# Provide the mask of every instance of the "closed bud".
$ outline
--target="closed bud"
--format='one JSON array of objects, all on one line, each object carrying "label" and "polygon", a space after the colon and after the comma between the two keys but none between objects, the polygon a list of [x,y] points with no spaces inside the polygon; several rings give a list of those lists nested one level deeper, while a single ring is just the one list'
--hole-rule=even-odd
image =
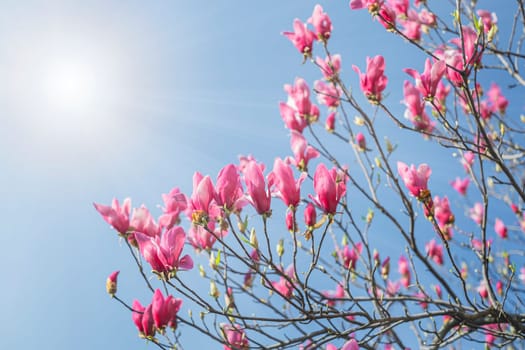
[{"label": "closed bud", "polygon": [[366,216],[366,222],[369,226],[370,225],[373,219],[374,215],[374,213],[372,209],[368,209],[368,212]]},{"label": "closed bud", "polygon": [[380,168],[382,164],[381,161],[379,157],[375,157],[374,159],[376,166]]},{"label": "closed bud", "polygon": [[245,220],[240,220],[240,216],[239,215],[239,219],[237,223],[238,228],[241,233],[245,233],[245,232],[247,228],[248,223],[248,219],[246,216]]},{"label": "closed bud", "polygon": [[250,240],[249,238],[250,244],[253,248],[258,249],[258,242],[256,234],[255,228],[252,228],[250,232]]},{"label": "closed bud", "polygon": [[365,124],[365,120],[363,118],[356,116],[355,116],[354,120],[354,124],[358,125],[359,126],[363,126]]},{"label": "closed bud", "polygon": [[220,293],[215,282],[213,281],[214,280],[210,281],[210,296],[211,296],[216,299],[220,296]]},{"label": "closed bud", "polygon": [[200,276],[204,278],[205,276],[206,278],[206,273],[203,266],[201,265],[199,265],[199,272]]},{"label": "closed bud", "polygon": [[214,271],[217,268],[215,255],[214,252],[212,252],[210,254],[209,261],[209,265]]},{"label": "closed bud", "polygon": [[279,257],[282,257],[284,253],[284,243],[283,239],[280,239],[276,247],[276,250]]},{"label": "closed bud", "polygon": [[106,290],[108,294],[112,297],[116,294],[117,290],[117,278],[120,271],[115,271],[109,275],[106,282]]}]

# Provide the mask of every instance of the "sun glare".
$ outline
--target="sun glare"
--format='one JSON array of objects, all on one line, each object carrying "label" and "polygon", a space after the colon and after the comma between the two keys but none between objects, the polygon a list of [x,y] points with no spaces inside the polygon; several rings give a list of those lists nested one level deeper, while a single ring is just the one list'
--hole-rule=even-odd
[{"label": "sun glare", "polygon": [[44,76],[43,87],[43,91],[49,105],[56,112],[66,112],[72,114],[77,114],[90,108],[95,101],[96,97],[96,77],[97,73],[95,67],[87,62],[83,62],[62,60],[59,60],[49,63]]}]

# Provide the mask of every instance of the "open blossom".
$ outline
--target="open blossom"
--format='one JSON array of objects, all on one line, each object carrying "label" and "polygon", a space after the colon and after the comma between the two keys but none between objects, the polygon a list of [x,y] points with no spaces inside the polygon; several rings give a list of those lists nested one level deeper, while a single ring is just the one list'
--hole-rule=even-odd
[{"label": "open blossom", "polygon": [[442,198],[436,195],[433,200],[434,216],[440,227],[445,227],[454,223],[455,218],[451,210],[448,198],[445,196]]},{"label": "open blossom", "polygon": [[299,178],[295,181],[292,168],[288,165],[280,158],[276,158],[274,162],[274,167],[268,178],[269,184],[274,189],[274,194],[282,199],[286,206],[294,209],[299,205],[300,199],[300,187],[307,175],[306,173],[302,173]]},{"label": "open blossom", "polygon": [[404,70],[407,73],[414,78],[416,82],[416,86],[422,94],[424,99],[427,100],[432,101],[436,93],[437,87],[446,70],[446,66],[445,62],[441,60],[436,62],[432,64],[428,57],[425,62],[425,68],[422,74],[413,69],[408,68]]},{"label": "open blossom", "polygon": [[451,90],[451,86],[447,84],[443,83],[443,80],[440,80],[437,86],[436,91],[434,98],[434,104],[442,113],[446,111],[446,99]]},{"label": "open blossom", "polygon": [[285,103],[281,102],[279,106],[281,116],[285,124],[286,128],[302,133],[308,124],[308,120],[300,115],[299,114],[296,109],[289,105]]},{"label": "open blossom", "polygon": [[141,253],[144,258],[151,266],[153,270],[159,273],[173,273],[180,269],[187,270],[193,268],[193,261],[189,255],[181,256],[186,236],[184,231],[180,226],[175,226],[160,236],[152,237],[146,235],[138,232],[135,235]]},{"label": "open blossom", "polygon": [[335,291],[323,291],[322,294],[326,301],[326,304],[330,307],[334,307],[334,305],[342,300],[339,300],[345,297],[345,292],[343,287],[339,282],[336,287]]},{"label": "open blossom", "polygon": [[434,260],[435,263],[439,265],[443,265],[443,246],[439,244],[436,243],[435,239],[433,239],[425,245],[425,249],[427,254],[430,258]]},{"label": "open blossom", "polygon": [[140,337],[147,338],[154,337],[156,332],[152,311],[152,306],[151,304],[144,308],[138,300],[134,300],[132,306],[133,310],[132,315],[132,319],[136,326],[139,332]]},{"label": "open blossom", "polygon": [[195,172],[193,178],[193,191],[191,196],[188,200],[188,206],[187,210],[189,218],[195,223],[199,224],[218,214],[212,203],[215,197],[215,190],[212,182],[209,176],[203,176],[200,172]]},{"label": "open blossom", "polygon": [[215,200],[218,205],[224,208],[228,212],[239,212],[246,203],[238,170],[236,166],[232,164],[229,164],[222,168],[218,174],[215,189]]},{"label": "open blossom", "polygon": [[494,111],[498,111],[500,114],[504,114],[509,103],[507,99],[502,95],[500,87],[496,84],[492,83],[490,88],[487,93],[488,98],[490,103],[494,110]]},{"label": "open blossom", "polygon": [[284,297],[284,298],[289,299],[292,295],[294,288],[293,284],[296,279],[294,272],[294,265],[289,265],[284,272],[284,276],[280,276],[279,280],[271,282],[272,288]]},{"label": "open blossom", "polygon": [[328,40],[331,34],[332,30],[332,25],[330,17],[324,12],[321,5],[317,4],[314,8],[312,16],[306,21],[311,24],[312,24],[315,30],[315,33],[320,41],[324,41]]},{"label": "open blossom", "polygon": [[343,249],[338,251],[339,258],[341,259],[342,264],[346,269],[350,269],[351,270],[355,269],[357,262],[362,251],[362,243],[357,243],[354,248],[350,249],[348,244],[344,245]]},{"label": "open blossom", "polygon": [[430,133],[434,130],[435,123],[431,121],[425,111],[425,104],[418,89],[409,81],[405,81],[403,90],[404,94],[404,99],[403,101],[407,108],[405,112],[405,117],[410,120],[416,130]]},{"label": "open blossom", "polygon": [[284,85],[284,89],[288,96],[288,104],[297,110],[298,114],[304,117],[310,114],[312,110],[312,105],[310,99],[310,90],[308,85],[303,78],[296,78],[293,85],[287,84]]},{"label": "open blossom", "polygon": [[388,80],[384,74],[385,66],[384,56],[378,55],[371,59],[372,58],[367,57],[367,65],[366,72],[362,73],[358,67],[354,65],[352,67],[355,72],[359,74],[360,80],[360,85],[363,92],[370,102],[377,103],[381,101],[382,97],[382,92],[386,87]]},{"label": "open blossom", "polygon": [[314,87],[317,92],[317,98],[319,103],[327,106],[328,108],[335,109],[339,106],[340,102],[340,97],[342,93],[340,88],[335,86],[332,84],[326,84],[323,80],[318,80],[314,82]]},{"label": "open blossom", "polygon": [[502,220],[498,218],[495,219],[495,224],[494,229],[498,236],[504,239],[508,237],[508,230],[506,226]]},{"label": "open blossom", "polygon": [[346,192],[346,178],[342,178],[334,167],[330,172],[322,162],[317,167],[314,176],[314,189],[317,195],[315,198],[310,196],[318,206],[322,208],[325,213],[332,215],[336,213],[337,205]]},{"label": "open blossom", "polygon": [[482,223],[484,215],[484,209],[483,204],[482,204],[478,202],[474,204],[473,208],[469,208],[469,215],[471,219],[479,225]]},{"label": "open blossom", "polygon": [[152,315],[156,329],[159,330],[164,330],[168,326],[173,329],[177,329],[177,315],[182,305],[182,300],[178,298],[174,298],[172,295],[168,295],[165,299],[160,289],[156,289],[151,303]]},{"label": "open blossom", "polygon": [[400,21],[403,28],[402,32],[408,39],[416,41],[420,41],[421,40],[422,28],[421,21],[420,23],[419,19],[415,13],[416,12],[410,11],[416,16],[410,16],[406,19]]},{"label": "open blossom", "polygon": [[451,185],[459,194],[463,195],[467,195],[466,194],[470,181],[468,177],[461,179],[458,177],[453,181],[452,180]]},{"label": "open blossom", "polygon": [[469,151],[468,151],[463,154],[463,156],[461,162],[462,163],[464,167],[466,172],[468,173],[472,167],[473,163],[474,163],[475,155],[473,152]]},{"label": "open blossom", "polygon": [[249,342],[244,330],[240,325],[236,324],[231,325],[229,324],[223,324],[221,326],[224,338],[227,344],[228,345],[224,345],[224,350],[247,350],[249,347]]},{"label": "open blossom", "polygon": [[352,10],[366,8],[368,9],[370,13],[375,13],[379,8],[382,3],[382,0],[351,0],[350,2],[350,6]]},{"label": "open blossom", "polygon": [[401,284],[406,288],[410,285],[411,277],[410,269],[408,260],[405,256],[401,255],[398,261],[398,271],[401,275],[402,276],[401,280]]},{"label": "open blossom", "polygon": [[255,162],[250,162],[247,166],[244,173],[244,178],[246,185],[246,190],[249,197],[250,202],[256,210],[259,215],[269,215],[270,211],[271,199],[270,190],[267,186],[263,173],[261,169]]},{"label": "open blossom", "polygon": [[133,230],[135,232],[139,232],[147,235],[153,237],[160,235],[161,229],[157,224],[146,207],[143,205],[139,208],[134,208],[132,217],[130,223],[130,230]]},{"label": "open blossom", "polygon": [[311,56],[312,51],[313,43],[315,39],[315,34],[307,28],[306,23],[301,22],[299,19],[294,19],[293,26],[294,32],[283,32],[282,34],[288,38],[298,50],[301,53],[306,57]]},{"label": "open blossom", "polygon": [[222,237],[224,233],[215,229],[215,223],[212,221],[207,223],[207,229],[205,226],[192,224],[188,231],[188,241],[197,251],[204,250],[210,250],[215,243],[218,237]]},{"label": "open blossom", "polygon": [[319,66],[324,77],[328,81],[332,81],[334,77],[338,75],[341,68],[341,56],[338,54],[334,54],[336,55],[327,56],[324,60],[319,57],[316,58],[316,62]]},{"label": "open blossom", "polygon": [[296,167],[301,171],[306,171],[310,160],[319,157],[319,153],[316,149],[309,145],[305,137],[300,133],[292,131],[290,140],[291,144],[291,149],[294,156],[293,162]]},{"label": "open blossom", "polygon": [[426,164],[420,164],[417,169],[412,164],[409,168],[407,164],[398,161],[397,165],[399,174],[403,181],[404,181],[405,185],[412,195],[421,200],[423,200],[429,196],[429,191],[427,185],[427,183],[431,174],[431,168]]},{"label": "open blossom", "polygon": [[101,205],[103,204],[94,203],[95,208],[101,215],[105,221],[121,234],[126,234],[129,227],[129,219],[131,207],[131,200],[127,197],[123,202],[121,207],[117,199],[113,199],[111,206]]},{"label": "open blossom", "polygon": [[482,56],[482,52],[478,50],[478,36],[475,30],[470,27],[464,26],[462,29],[462,36],[451,40],[450,41],[457,46],[461,56],[461,59],[465,58],[466,66],[475,66],[479,65]]},{"label": "open blossom", "polygon": [[174,188],[167,194],[162,194],[162,198],[164,203],[163,214],[159,217],[158,221],[159,227],[169,229],[172,227],[180,223],[180,214],[186,210],[187,206],[187,199],[185,195],[181,193],[179,188]]},{"label": "open blossom", "polygon": [[484,28],[484,33],[488,33],[497,22],[497,17],[495,13],[493,11],[492,13],[486,10],[480,9],[477,10],[477,15],[481,18]]}]

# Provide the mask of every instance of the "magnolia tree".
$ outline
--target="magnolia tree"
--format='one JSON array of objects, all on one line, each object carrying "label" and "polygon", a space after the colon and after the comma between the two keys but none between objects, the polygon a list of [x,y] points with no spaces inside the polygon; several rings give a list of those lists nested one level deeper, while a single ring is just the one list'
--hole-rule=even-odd
[{"label": "magnolia tree", "polygon": [[[525,83],[521,47],[524,39],[525,7],[522,0],[514,1],[515,17],[505,19],[505,38],[495,13],[477,6],[475,1],[455,1],[443,16],[432,9],[433,2],[400,0],[351,0],[349,10],[369,11],[376,25],[382,25],[395,40],[407,43],[427,57],[416,66],[405,68],[405,82],[388,81],[388,60],[378,55],[345,65],[330,44],[332,21],[319,4],[307,20],[294,19],[293,30],[282,33],[320,76],[312,85],[300,78],[285,86],[279,112],[290,135],[291,155],[268,166],[249,156],[224,166],[215,177],[195,172],[192,193],[184,194],[177,187],[162,196],[164,204],[157,221],[146,207],[132,208],[130,198],[107,205],[95,204],[95,208],[125,242],[151,296],[142,300],[124,300],[117,295],[117,270],[107,280],[107,292],[127,308],[140,336],[161,349],[183,348],[185,333],[195,331],[223,344],[225,349],[275,348],[328,349],[389,349],[459,347],[522,347],[525,336],[525,266],[524,166],[525,160],[524,117],[506,112],[513,89],[521,89]],[[451,157],[446,167],[433,166],[431,156],[426,164],[411,164],[410,155],[398,158],[395,144],[377,133],[381,123],[401,129],[396,138],[420,133],[420,143],[432,143]],[[392,90],[403,90],[404,116],[387,104],[385,96]],[[341,79],[340,68],[351,67],[360,83],[352,88]],[[486,79],[492,71],[505,72],[508,83],[503,84]],[[450,188],[432,188],[433,178],[450,180]],[[198,290],[195,279],[205,279],[210,289]]]}]

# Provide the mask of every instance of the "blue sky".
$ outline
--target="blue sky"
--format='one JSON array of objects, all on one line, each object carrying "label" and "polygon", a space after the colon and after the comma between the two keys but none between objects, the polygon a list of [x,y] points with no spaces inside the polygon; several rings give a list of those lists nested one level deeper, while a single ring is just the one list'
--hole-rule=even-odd
[{"label": "blue sky", "polygon": [[[312,86],[319,73],[310,64],[303,65],[295,48],[279,33],[291,29],[293,18],[308,19],[316,1],[252,2],[235,1],[200,3],[195,2],[93,1],[5,1],[0,4],[0,129],[0,152],[3,231],[0,236],[3,284],[0,293],[0,349],[64,349],[147,348],[138,337],[129,313],[107,296],[104,287],[106,276],[114,270],[121,269],[120,284],[123,298],[147,297],[125,248],[92,207],[93,202],[109,203],[113,197],[131,197],[137,206],[143,203],[152,208],[161,203],[160,195],[176,186],[191,193],[191,178],[195,170],[214,175],[223,165],[236,161],[238,154],[253,154],[270,165],[275,157],[289,155],[288,132],[284,129],[278,110],[278,102],[287,98],[281,87],[298,76],[304,76]],[[334,21],[333,52],[343,53],[343,76],[356,87],[357,77],[350,68],[353,63],[364,68],[366,55],[386,54],[389,80],[400,84],[407,77],[400,69],[410,65],[419,70],[423,66],[412,48],[396,40],[394,46],[403,50],[402,63],[394,52],[387,33],[363,11],[351,12],[346,1],[330,1],[323,5]],[[388,100],[402,113],[400,88],[390,88]],[[426,145],[408,161],[416,163],[423,159]],[[384,126],[385,136],[392,126]],[[82,83],[70,79],[78,76]],[[446,160],[435,159],[436,165]]]}]

